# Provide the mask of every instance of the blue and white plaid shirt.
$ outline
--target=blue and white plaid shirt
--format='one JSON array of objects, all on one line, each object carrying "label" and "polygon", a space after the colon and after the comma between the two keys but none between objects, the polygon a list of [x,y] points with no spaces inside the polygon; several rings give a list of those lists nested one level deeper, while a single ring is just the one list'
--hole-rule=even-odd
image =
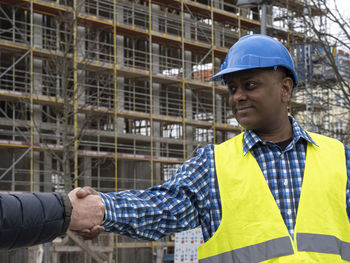
[{"label": "blue and white plaid shirt", "polygon": [[[106,230],[116,232],[134,238],[141,239],[154,240],[173,233],[193,228],[201,224],[204,240],[206,241],[214,234],[220,224],[222,213],[214,160],[214,145],[208,145],[198,150],[197,156],[185,162],[171,178],[163,184],[144,190],[132,190],[106,194],[100,193],[106,208],[105,218],[102,224]],[[311,138],[294,119],[290,118],[292,122],[293,132],[293,140],[283,151],[273,142],[264,142],[253,132],[248,130],[244,132],[243,147],[244,155],[250,150],[257,161],[263,173],[280,210],[289,232],[293,235],[305,164],[306,148],[307,142],[316,144]],[[347,193],[347,211],[350,216],[350,149],[345,145],[346,162],[348,176]]]}]

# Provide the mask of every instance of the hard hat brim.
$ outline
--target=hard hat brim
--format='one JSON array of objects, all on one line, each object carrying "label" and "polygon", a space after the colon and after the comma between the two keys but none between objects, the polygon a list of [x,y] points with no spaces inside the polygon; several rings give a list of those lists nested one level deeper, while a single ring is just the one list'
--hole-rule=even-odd
[{"label": "hard hat brim", "polygon": [[[209,79],[211,80],[209,81],[224,81],[224,80],[223,76],[227,74],[228,74],[245,70],[253,69],[257,69],[270,68],[268,67],[260,67],[242,66],[238,66],[240,67],[227,68],[223,70],[222,70]],[[283,65],[280,66],[284,67],[292,72],[294,85],[294,88],[296,88],[298,84],[298,78],[294,71],[294,70],[291,69]],[[279,66],[278,64],[277,66]]]},{"label": "hard hat brim", "polygon": [[[222,70],[216,74],[212,77],[211,76],[210,81],[220,81],[224,80],[223,77],[224,75],[228,74],[245,70],[252,69],[254,69],[251,66],[247,65],[248,66],[244,66],[229,68],[225,68],[227,69]],[[262,67],[253,67],[256,68],[264,68]]]}]

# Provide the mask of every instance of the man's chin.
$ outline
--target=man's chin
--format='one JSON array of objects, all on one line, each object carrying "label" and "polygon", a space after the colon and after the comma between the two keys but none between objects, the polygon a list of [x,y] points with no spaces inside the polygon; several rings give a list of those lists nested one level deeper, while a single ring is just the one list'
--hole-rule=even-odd
[{"label": "man's chin", "polygon": [[244,129],[249,130],[255,130],[259,129],[259,125],[251,120],[245,118],[241,118],[243,119],[237,120],[238,122]]}]

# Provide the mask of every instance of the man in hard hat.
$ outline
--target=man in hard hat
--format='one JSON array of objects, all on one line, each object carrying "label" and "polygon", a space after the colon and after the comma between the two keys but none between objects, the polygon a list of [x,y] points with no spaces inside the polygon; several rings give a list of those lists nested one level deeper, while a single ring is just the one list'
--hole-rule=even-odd
[{"label": "man in hard hat", "polygon": [[[292,117],[288,116],[287,105],[293,89],[297,86],[298,79],[290,54],[284,46],[273,38],[262,35],[250,35],[242,38],[230,49],[220,71],[211,79],[226,81],[230,94],[229,101],[234,115],[239,123],[245,128],[245,132],[219,145],[208,145],[198,151],[198,155],[184,163],[170,180],[161,185],[142,191],[135,190],[104,194],[100,193],[106,212],[100,224],[107,230],[137,238],[153,240],[177,232],[201,226],[205,242],[199,249],[199,263],[234,262],[340,262],[350,261],[350,235],[349,212],[350,203],[349,192],[350,150],[340,142],[330,138],[305,131]],[[87,238],[92,237],[95,233],[84,231]],[[86,193],[93,190],[85,187]]]}]

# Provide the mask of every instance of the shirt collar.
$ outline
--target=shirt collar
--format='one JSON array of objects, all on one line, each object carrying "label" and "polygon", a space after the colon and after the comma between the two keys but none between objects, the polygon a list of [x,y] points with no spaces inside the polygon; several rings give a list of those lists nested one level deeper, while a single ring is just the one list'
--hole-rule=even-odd
[{"label": "shirt collar", "polygon": [[[292,125],[293,133],[293,139],[294,143],[298,142],[301,138],[317,146],[318,146],[315,142],[310,136],[300,125],[292,116],[289,116],[289,119]],[[262,141],[254,131],[250,130],[245,130],[243,138],[243,155],[246,155],[248,151],[250,151],[258,142],[262,142]]]}]

